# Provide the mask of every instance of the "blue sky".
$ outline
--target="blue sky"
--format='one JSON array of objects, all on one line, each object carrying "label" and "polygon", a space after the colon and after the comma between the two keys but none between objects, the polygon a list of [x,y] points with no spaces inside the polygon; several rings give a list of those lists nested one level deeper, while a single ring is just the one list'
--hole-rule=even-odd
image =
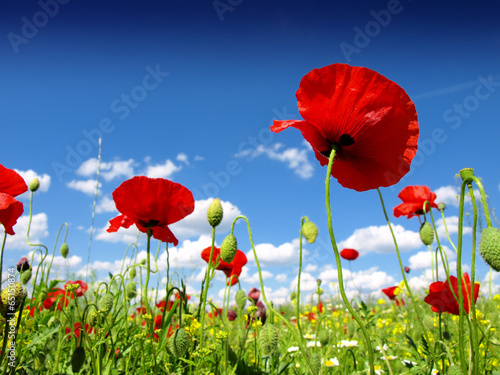
[{"label": "blue sky", "polygon": [[[303,289],[310,294],[318,276],[324,280],[326,291],[334,290],[336,274],[327,231],[324,198],[325,168],[321,167],[298,131],[291,129],[276,135],[268,130],[274,119],[299,119],[295,94],[301,78],[311,70],[337,62],[374,69],[403,87],[416,104],[420,127],[419,150],[409,174],[393,187],[381,189],[389,211],[400,202],[396,195],[407,185],[426,185],[439,194],[437,200],[447,202],[448,227],[456,229],[458,181],[456,175],[461,168],[472,167],[483,180],[492,209],[499,205],[500,195],[498,144],[500,85],[500,34],[495,17],[500,9],[499,1],[413,2],[409,0],[382,2],[279,1],[273,2],[240,0],[200,1],[145,1],[137,2],[45,0],[1,5],[0,114],[4,140],[0,153],[0,164],[18,170],[29,180],[36,175],[42,179],[42,190],[35,194],[32,237],[52,249],[60,224],[69,223],[68,243],[71,251],[68,260],[56,259],[61,275],[85,272],[94,199],[98,135],[102,137],[102,165],[89,266],[101,276],[118,271],[128,243],[136,237],[136,230],[105,234],[108,220],[117,215],[110,194],[121,182],[135,175],[161,176],[182,184],[194,192],[197,210],[190,218],[171,227],[181,242],[177,248],[170,247],[171,264],[185,280],[191,293],[197,293],[205,264],[198,255],[210,242],[204,211],[214,196],[224,201],[226,218],[215,240],[220,245],[234,217],[241,213],[249,218],[271,298],[283,303],[294,286],[298,262],[298,235],[301,216],[307,216],[319,226],[320,234],[317,244],[305,246]],[[379,298],[381,289],[401,281],[397,259],[390,240],[376,191],[360,193],[343,188],[332,180],[333,226],[339,246],[356,247],[362,255],[345,270],[363,294]],[[412,284],[422,287],[429,284],[428,251],[418,240],[418,219],[390,218],[400,233],[404,265],[411,266]],[[23,243],[27,219],[20,220],[7,244],[4,265],[12,265],[31,249]],[[241,279],[244,290],[257,285],[255,263],[250,259]],[[247,253],[251,250],[245,226],[239,223],[235,231],[241,250]],[[465,235],[464,263],[470,263],[471,235]],[[482,281],[489,269],[480,258],[476,269]],[[220,281],[211,290],[214,299],[222,298]],[[144,237],[139,237],[139,251],[144,251]],[[165,276],[164,254],[159,274]],[[29,202],[24,196],[26,214]]]}]

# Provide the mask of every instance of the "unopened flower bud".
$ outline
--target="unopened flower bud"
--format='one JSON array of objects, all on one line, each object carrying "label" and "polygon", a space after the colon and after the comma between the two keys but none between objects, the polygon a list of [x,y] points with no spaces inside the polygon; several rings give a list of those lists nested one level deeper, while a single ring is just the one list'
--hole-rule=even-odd
[{"label": "unopened flower bud", "polygon": [[184,327],[176,330],[169,340],[169,348],[173,355],[177,358],[181,358],[185,356],[187,351],[189,347],[190,341],[188,336],[186,333]]},{"label": "unopened flower bud", "polygon": [[18,262],[16,266],[17,266],[18,273],[19,272],[23,272],[31,268],[28,260],[27,257],[22,257]]},{"label": "unopened flower bud", "polygon": [[420,236],[421,239],[424,244],[428,246],[432,244],[434,240],[434,232],[432,226],[429,222],[425,221],[422,225],[419,232]]},{"label": "unopened flower bud", "polygon": [[60,252],[64,259],[65,258],[66,258],[69,252],[69,248],[67,244],[68,243],[63,243],[60,248]]},{"label": "unopened flower bud", "polygon": [[247,300],[247,298],[245,292],[241,289],[240,289],[236,292],[235,296],[235,300],[237,305],[240,310],[243,310],[245,307]]},{"label": "unopened flower bud", "polygon": [[462,370],[461,372],[460,367],[455,364],[452,364],[448,369],[447,375],[462,375]]},{"label": "unopened flower bud", "polygon": [[19,307],[20,307],[27,295],[27,293],[19,282],[11,284],[5,289],[1,291],[0,298],[0,313],[5,319],[8,315],[15,313]]},{"label": "unopened flower bud", "polygon": [[136,275],[136,271],[135,267],[134,267],[130,269],[129,273],[130,279],[134,279]]},{"label": "unopened flower bud", "polygon": [[223,218],[223,209],[221,205],[219,197],[213,200],[207,211],[207,218],[209,223],[212,227],[216,227],[219,225]]},{"label": "unopened flower bud", "polygon": [[441,203],[438,203],[438,208],[440,212],[441,210],[441,212],[445,210],[446,206],[447,205],[443,202],[439,202]]},{"label": "unopened flower bud", "polygon": [[132,299],[136,297],[137,293],[137,286],[135,282],[131,281],[126,285],[125,292],[127,296],[127,298]]},{"label": "unopened flower bud", "polygon": [[39,189],[40,183],[38,178],[34,178],[29,184],[29,190],[33,192],[37,191]]},{"label": "unopened flower bud", "polygon": [[480,246],[480,253],[483,258],[495,271],[500,272],[500,230],[492,227],[487,228],[483,229],[481,237]]},{"label": "unopened flower bud", "polygon": [[73,373],[78,373],[81,369],[85,362],[85,351],[83,347],[81,346],[77,346],[74,351],[71,358],[71,364]]},{"label": "unopened flower bud", "polygon": [[231,263],[233,260],[236,254],[237,250],[237,242],[236,238],[233,234],[229,234],[223,241],[221,245],[220,251],[220,255],[222,260],[227,263]]},{"label": "unopened flower bud", "polygon": [[272,324],[266,324],[262,329],[260,333],[260,345],[262,349],[265,354],[272,354],[278,349],[279,337],[278,331]]},{"label": "unopened flower bud", "polygon": [[21,275],[20,279],[23,284],[26,285],[29,281],[31,279],[32,275],[31,269],[27,269],[29,270],[24,271]]},{"label": "unopened flower bud", "polygon": [[328,330],[325,329],[319,333],[318,340],[320,343],[322,347],[327,346],[328,344],[330,339]]},{"label": "unopened flower bud", "polygon": [[106,293],[100,298],[98,302],[98,306],[99,310],[103,311],[108,312],[112,309],[113,305],[113,296],[110,292]]},{"label": "unopened flower bud", "polygon": [[292,300],[296,299],[297,295],[296,291],[292,291],[290,295],[290,299]]},{"label": "unopened flower bud", "polygon": [[306,222],[302,225],[302,233],[303,235],[306,239],[309,244],[310,244],[314,243],[318,235],[318,229],[316,225],[312,222],[307,219],[306,218]]}]

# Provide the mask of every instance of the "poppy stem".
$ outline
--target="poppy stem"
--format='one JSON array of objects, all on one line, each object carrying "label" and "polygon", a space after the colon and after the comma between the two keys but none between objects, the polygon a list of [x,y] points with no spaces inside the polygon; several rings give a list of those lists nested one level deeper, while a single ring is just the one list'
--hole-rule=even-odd
[{"label": "poppy stem", "polygon": [[148,331],[152,332],[154,325],[154,319],[151,314],[151,310],[149,305],[147,293],[148,293],[148,287],[150,276],[150,245],[152,234],[152,229],[150,225],[148,225],[147,238],[147,245],[146,249],[147,253],[146,266],[147,267],[146,272],[146,278],[143,290],[143,303],[146,308],[146,313],[151,316],[150,322],[150,326],[148,327]]},{"label": "poppy stem", "polygon": [[205,319],[206,311],[205,313],[206,306],[206,302],[209,285],[211,278],[211,272],[215,265],[215,260],[213,260],[214,251],[215,243],[215,227],[212,227],[212,239],[210,256],[209,257],[207,269],[204,282],[202,285],[202,290],[200,295],[201,297],[201,317],[200,315],[201,323],[200,321],[201,327],[200,344],[199,348],[203,348],[204,339]]},{"label": "poppy stem", "polygon": [[335,255],[336,261],[340,293],[345,305],[358,324],[365,338],[370,370],[370,375],[375,375],[373,350],[369,334],[363,322],[351,305],[348,299],[344,289],[341,261],[333,230],[330,197],[330,186],[331,174],[333,163],[336,153],[336,148],[334,147],[331,151],[327,170],[326,181],[326,198],[325,196],[327,214],[328,228],[330,236],[332,247]]}]

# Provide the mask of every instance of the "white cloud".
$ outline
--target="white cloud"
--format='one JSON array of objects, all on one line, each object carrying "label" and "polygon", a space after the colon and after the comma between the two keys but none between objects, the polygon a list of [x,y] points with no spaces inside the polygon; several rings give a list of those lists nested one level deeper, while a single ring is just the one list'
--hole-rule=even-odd
[{"label": "white cloud", "polygon": [[[301,274],[300,281],[300,290],[305,292],[308,291],[315,291],[317,288],[317,278],[312,276],[310,273],[306,272],[302,272]],[[298,276],[299,275],[297,275],[290,284],[289,290],[297,290]]]},{"label": "white cloud", "polygon": [[171,160],[167,159],[164,164],[160,164],[152,165],[147,167],[145,173],[146,176],[152,178],[169,178],[173,174],[183,168],[180,166],[176,166]]},{"label": "white cloud", "polygon": [[[106,242],[117,243],[124,243],[128,245],[137,241],[137,236],[139,232],[136,226],[132,225],[128,228],[121,228],[116,232],[109,233],[105,230],[110,226],[107,223],[106,226],[102,228],[96,228],[94,238],[97,240]],[[142,232],[141,235],[146,236]]]},{"label": "white cloud", "polygon": [[[371,252],[382,253],[391,253],[395,252],[395,247],[389,227],[386,224],[381,226],[372,226],[364,228],[356,229],[352,235],[347,239],[338,243],[339,249],[348,248],[353,248],[359,251],[360,255],[364,255]],[[400,252],[410,251],[418,248],[423,245],[418,232],[414,232],[410,230],[406,230],[403,226],[391,224],[395,234]]]},{"label": "white cloud", "polygon": [[454,186],[448,185],[449,186],[444,186],[437,189],[433,191],[436,195],[437,197],[435,201],[436,202],[442,202],[446,204],[447,205],[458,206],[459,202],[459,198],[460,192],[458,188]]},{"label": "white cloud", "polygon": [[[180,221],[169,226],[173,233],[179,240],[204,234],[211,235],[211,227],[207,220],[207,212],[208,208],[213,201],[213,198],[202,200],[197,200],[195,203],[195,211]],[[238,207],[227,201],[220,201],[223,209],[223,219],[217,228],[217,233],[224,233],[229,231],[233,221],[238,216],[242,214]]]},{"label": "white cloud", "polygon": [[[196,240],[185,240],[176,247],[169,247],[168,252],[170,269],[181,269],[197,269],[204,268],[208,265],[201,257],[201,252],[207,247],[211,245],[211,236],[206,235],[202,235]],[[167,260],[167,252],[162,252],[159,258],[159,268],[162,270],[166,270]]]},{"label": "white cloud", "polygon": [[[72,189],[82,192],[87,195],[93,195],[95,194],[96,184],[96,180],[95,180],[89,179],[91,180],[73,180],[67,183],[67,186]],[[99,186],[97,186],[101,189],[102,185],[99,181]]]},{"label": "white cloud", "polygon": [[[250,275],[248,267],[243,267],[242,272],[239,278],[243,282],[253,285],[259,285],[260,281],[259,274],[258,272],[253,273],[255,274]],[[262,279],[264,280],[272,278],[274,276],[271,272],[264,270],[260,272],[262,272]]]},{"label": "white cloud", "polygon": [[[50,186],[51,181],[51,177],[47,174],[38,174],[34,171],[32,170],[22,171],[15,169],[14,169],[25,181],[28,186],[33,179],[37,178],[39,179],[40,185],[38,191],[43,192],[47,192]],[[21,197],[28,196],[26,193],[20,196]]]},{"label": "white cloud", "polygon": [[196,161],[201,161],[205,160],[205,158],[201,156],[197,155],[194,157],[195,162]]},{"label": "white cloud", "polygon": [[288,279],[288,278],[287,274],[282,273],[275,276],[276,281],[281,282],[279,283],[284,282]]},{"label": "white cloud", "polygon": [[314,167],[309,161],[308,156],[308,149],[302,149],[294,148],[282,149],[283,145],[277,142],[276,144],[267,146],[268,145],[260,145],[255,148],[251,148],[244,150],[239,153],[235,154],[235,157],[244,157],[248,160],[251,160],[263,154],[267,156],[272,160],[277,160],[286,164],[288,168],[293,170],[298,176],[304,179],[312,178]]},{"label": "white cloud", "polygon": [[285,288],[286,287],[281,287],[275,291],[271,288],[264,286],[264,290],[266,297],[268,301],[273,303],[274,307],[276,308],[280,305],[288,304],[290,301],[290,293],[289,289]]},{"label": "white cloud", "polygon": [[[433,264],[435,268],[435,253],[428,250],[420,251],[413,255],[409,259],[409,266],[412,271],[417,270],[426,269],[430,269]],[[443,250],[449,262],[456,259],[456,253],[445,246],[443,246]],[[442,265],[441,256],[442,255],[438,254],[438,261],[440,265]]]},{"label": "white cloud", "polygon": [[[7,235],[5,249],[21,250],[34,249],[26,243],[26,237],[29,221],[29,215],[23,215],[17,220],[17,224],[13,228],[15,235]],[[49,235],[48,228],[48,221],[46,213],[39,213],[32,216],[29,239],[32,244],[41,243],[43,238],[45,238]],[[4,235],[4,227],[0,225],[0,235]]]},{"label": "white cloud", "polygon": [[[280,266],[294,264],[298,262],[299,254],[299,239],[295,239],[290,242],[285,243],[278,246],[268,243],[257,244],[255,247],[259,262],[261,266]],[[249,262],[254,262],[254,258],[253,251],[250,251],[246,254]],[[303,256],[309,254],[303,247]]]},{"label": "white cloud", "polygon": [[[115,178],[120,177],[131,178],[134,174],[134,167],[137,163],[132,159],[128,159],[130,160],[124,161],[119,160],[108,162],[101,162],[100,169],[100,174],[106,181],[110,181]],[[79,168],[76,170],[76,174],[87,177],[95,176],[97,172],[98,163],[98,159],[94,158],[91,158],[81,164]]]},{"label": "white cloud", "polygon": [[114,203],[113,199],[106,195],[101,198],[98,202],[96,206],[95,212],[97,213],[101,213],[114,212],[116,211],[115,203]]},{"label": "white cloud", "polygon": [[[450,234],[458,233],[458,228],[459,216],[452,216],[448,217],[445,217],[446,223],[446,228],[445,227],[443,219],[441,218],[436,221],[437,232],[440,238],[446,238],[446,229],[447,227],[449,235]],[[472,228],[468,226],[464,225],[463,230],[463,234],[468,234],[472,233]],[[465,221],[464,224],[468,224]]]},{"label": "white cloud", "polygon": [[313,272],[317,270],[318,266],[316,265],[311,264],[307,264],[307,265],[304,269],[305,272]]},{"label": "white cloud", "polygon": [[179,153],[176,158],[176,160],[180,161],[186,164],[186,165],[190,165],[189,164],[188,156],[184,153]]}]

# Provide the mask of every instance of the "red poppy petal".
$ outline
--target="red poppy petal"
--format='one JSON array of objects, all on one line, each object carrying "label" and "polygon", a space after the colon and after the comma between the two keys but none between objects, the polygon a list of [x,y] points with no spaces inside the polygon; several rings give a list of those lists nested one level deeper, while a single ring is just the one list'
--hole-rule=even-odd
[{"label": "red poppy petal", "polygon": [[11,169],[6,168],[0,164],[0,193],[8,194],[15,197],[27,191],[28,188],[23,178],[15,171]]},{"label": "red poppy petal", "polygon": [[109,228],[105,231],[110,232],[117,232],[120,227],[126,228],[126,229],[130,227],[134,222],[124,215],[120,215],[108,221],[110,225]]},{"label": "red poppy petal", "polygon": [[22,203],[18,201],[10,195],[4,193],[0,193],[0,223],[4,226],[6,234],[14,235],[13,227],[17,222],[18,218],[21,216],[24,211]]},{"label": "red poppy petal", "polygon": [[305,121],[297,120],[284,120],[286,121],[275,120],[273,126],[271,126],[271,131],[278,133],[285,129],[289,127],[293,127],[300,130],[305,140],[309,142],[314,151],[319,154],[318,160],[324,165],[328,163],[328,158],[320,154],[322,151],[328,155],[331,150],[331,143],[327,140],[325,135],[321,129]]},{"label": "red poppy petal", "polygon": [[175,246],[177,246],[179,241],[178,240],[168,227],[167,225],[159,227],[161,226],[152,227],[152,232],[153,238],[154,238],[163,242],[171,243]]}]

